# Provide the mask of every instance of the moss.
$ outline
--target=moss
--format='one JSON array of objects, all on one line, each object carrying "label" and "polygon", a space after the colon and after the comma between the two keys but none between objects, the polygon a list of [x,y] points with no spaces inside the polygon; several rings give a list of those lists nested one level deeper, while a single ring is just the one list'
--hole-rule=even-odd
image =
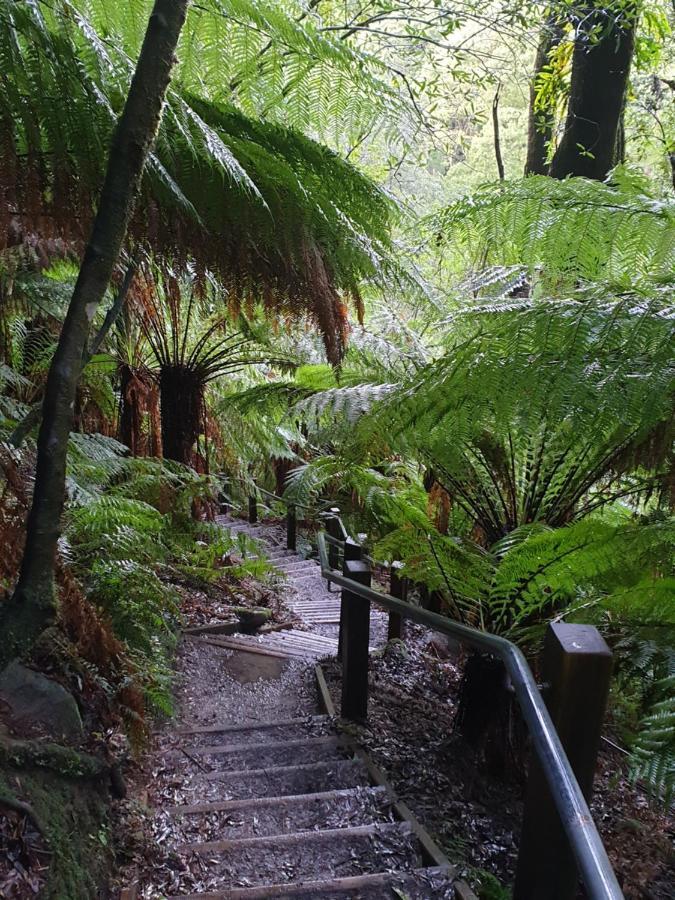
[{"label": "moss", "polygon": [[108,837],[107,820],[109,796],[106,781],[101,777],[104,767],[95,759],[56,745],[44,745],[40,753],[35,744],[6,745],[0,742],[0,805],[4,797],[29,802],[44,830],[44,836],[51,854],[47,882],[40,896],[48,900],[93,900],[100,895],[101,885],[105,883],[112,860]]}]

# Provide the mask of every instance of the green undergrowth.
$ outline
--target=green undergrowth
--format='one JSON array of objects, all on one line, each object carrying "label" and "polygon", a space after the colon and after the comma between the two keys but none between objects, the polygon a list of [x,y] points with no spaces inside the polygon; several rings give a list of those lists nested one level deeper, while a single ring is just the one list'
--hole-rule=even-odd
[{"label": "green undergrowth", "polygon": [[229,583],[250,575],[264,580],[270,568],[261,557],[256,543],[244,535],[234,536],[204,518],[215,508],[219,481],[167,460],[127,458],[121,445],[97,439],[98,458],[73,468],[79,480],[68,511],[62,551],[93,605],[123,643],[151,714],[171,715],[172,660],[181,621],[179,585],[208,589],[222,580]]}]

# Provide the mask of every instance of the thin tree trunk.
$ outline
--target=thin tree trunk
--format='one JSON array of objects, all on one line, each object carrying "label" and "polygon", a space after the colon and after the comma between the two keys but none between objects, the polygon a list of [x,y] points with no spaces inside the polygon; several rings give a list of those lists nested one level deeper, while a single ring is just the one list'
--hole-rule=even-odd
[{"label": "thin tree trunk", "polygon": [[187,12],[188,0],[156,0],[149,22],[124,109],[113,138],[106,175],[96,216],[47,381],[39,439],[34,494],[27,525],[26,543],[18,582],[11,601],[4,605],[0,625],[3,641],[0,658],[7,660],[17,653],[27,651],[41,632],[52,621],[55,611],[54,582],[54,564],[63,506],[68,439],[73,419],[73,406],[91,321],[107,289],[124,240],[146,158],[157,131],[175,57],[176,47]]},{"label": "thin tree trunk", "polygon": [[499,85],[493,99],[492,108],[493,132],[495,155],[499,178],[502,182],[505,178],[505,172],[501,148],[500,132],[499,115],[498,111],[499,105],[499,98],[501,85]]},{"label": "thin tree trunk", "polygon": [[553,110],[537,111],[535,107],[537,91],[537,82],[541,74],[549,63],[551,52],[561,41],[564,33],[563,28],[555,16],[551,15],[547,19],[542,30],[536,54],[533,75],[530,84],[527,154],[525,168],[525,175],[532,174],[542,175],[548,173],[548,153],[555,123]]},{"label": "thin tree trunk", "polygon": [[[569,103],[564,134],[552,161],[550,173],[553,177],[564,178],[571,175],[603,180],[616,163],[617,138],[623,111],[633,51],[638,14],[635,5],[629,4],[619,20],[608,24],[606,11],[596,8],[588,13],[583,29],[578,34],[573,56]],[[599,37],[593,38],[593,29],[604,29]]]}]

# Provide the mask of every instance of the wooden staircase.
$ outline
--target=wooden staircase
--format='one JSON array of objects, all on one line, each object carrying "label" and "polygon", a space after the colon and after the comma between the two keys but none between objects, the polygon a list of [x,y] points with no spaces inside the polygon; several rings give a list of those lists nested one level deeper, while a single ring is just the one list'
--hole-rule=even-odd
[{"label": "wooden staircase", "polygon": [[325,900],[392,898],[423,900],[472,896],[463,884],[458,885],[450,864],[410,814],[402,818],[393,792],[359,749],[349,739],[334,732],[330,716],[316,716],[311,718],[183,730],[181,747],[170,752],[186,752],[194,761],[193,779],[202,784],[204,801],[167,810],[177,823],[185,842],[176,847],[177,854],[195,854],[207,863],[211,880],[223,885],[203,893],[176,895],[171,900],[221,900],[304,897]]},{"label": "wooden staircase", "polygon": [[[359,746],[336,728],[337,717],[316,659],[337,653],[339,595],[328,592],[316,563],[285,549],[281,529],[221,517],[219,521],[234,532],[243,531],[259,539],[269,559],[287,580],[288,604],[298,618],[298,627],[261,636],[191,636],[192,653],[201,654],[199,641],[208,643],[203,652],[225,651],[225,665],[230,652],[270,656],[274,665],[302,667],[309,676],[315,670],[320,714],[290,717],[279,714],[279,698],[266,703],[264,689],[259,702],[251,702],[236,721],[193,725],[172,732],[159,755],[163,759],[174,758],[178,805],[157,809],[160,830],[171,834],[171,853],[198,874],[198,893],[173,893],[171,900],[259,900],[266,898],[296,898],[382,900],[476,900],[442,853]],[[170,828],[163,829],[162,820],[170,819]]]}]

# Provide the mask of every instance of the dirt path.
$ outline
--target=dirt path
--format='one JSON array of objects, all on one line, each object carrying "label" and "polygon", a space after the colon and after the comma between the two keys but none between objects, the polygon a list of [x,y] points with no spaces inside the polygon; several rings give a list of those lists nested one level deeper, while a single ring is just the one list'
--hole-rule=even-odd
[{"label": "dirt path", "polygon": [[[275,526],[250,528],[242,523],[239,527],[253,532],[288,578],[288,605],[300,617],[296,629],[243,640],[257,644],[236,650],[206,642],[204,636],[183,639],[180,647],[176,718],[157,737],[155,751],[146,763],[144,777],[150,809],[151,848],[142,864],[136,866],[137,898],[179,900],[293,897],[430,900],[462,895],[441,853],[420,842],[416,823],[402,819],[389,787],[383,785],[351,740],[335,731],[334,720],[322,713],[313,665],[324,640],[337,644],[337,620],[329,622],[337,595],[327,594],[317,566],[283,550]],[[376,619],[371,640],[377,641],[384,624]],[[279,649],[278,634],[285,634],[285,644]]]}]

